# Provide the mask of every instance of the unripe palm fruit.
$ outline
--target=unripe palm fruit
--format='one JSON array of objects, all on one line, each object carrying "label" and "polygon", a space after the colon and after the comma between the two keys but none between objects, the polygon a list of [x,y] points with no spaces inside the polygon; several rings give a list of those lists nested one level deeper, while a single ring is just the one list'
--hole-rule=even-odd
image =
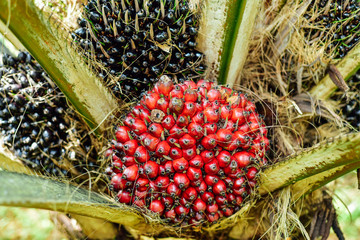
[{"label": "unripe palm fruit", "polygon": [[[163,76],[155,85],[154,89],[147,92],[141,101],[124,119],[125,126],[117,126],[116,139],[122,141],[126,138],[125,128],[135,145],[144,148],[151,157],[146,162],[137,161],[123,167],[122,173],[110,173],[115,194],[124,191],[132,191],[132,186],[143,186],[145,177],[149,182],[146,195],[142,194],[136,197],[145,199],[145,208],[149,209],[175,224],[199,214],[204,214],[204,218],[195,221],[199,223],[204,222],[215,222],[221,217],[233,215],[241,206],[244,200],[255,189],[257,176],[261,166],[265,165],[266,161],[265,153],[268,149],[267,136],[263,134],[265,126],[263,121],[256,111],[253,104],[245,95],[201,79],[197,84],[189,82],[175,85],[168,76]],[[137,111],[141,106],[151,112],[149,122],[147,122],[145,132],[136,130],[142,126],[136,126],[132,123],[141,120]],[[135,154],[127,148],[117,149],[114,144],[112,149],[118,158],[131,158]],[[135,168],[139,168],[139,174],[132,173],[133,179],[126,178],[128,184],[119,181],[119,174],[127,175]],[[157,107],[152,96],[161,96],[161,100],[169,103],[167,108]],[[257,127],[248,132],[243,132],[244,126],[253,124],[256,120]],[[185,107],[189,103],[199,106],[189,115],[189,109]],[[234,125],[231,129],[226,128],[230,119],[237,115]],[[226,118],[221,118],[220,109],[227,109]],[[185,118],[186,120],[179,122],[179,118]],[[197,96],[190,97],[189,92]],[[128,205],[137,205],[133,201]],[[162,150],[159,155],[159,145]],[[171,205],[167,198],[171,198]]]},{"label": "unripe palm fruit", "polygon": [[116,96],[123,99],[139,96],[142,91],[146,91],[155,82],[157,77],[165,72],[174,76],[181,82],[190,77],[196,79],[204,72],[205,68],[202,64],[203,54],[195,49],[199,22],[196,15],[190,10],[187,1],[133,0],[127,1],[121,0],[105,1],[90,0],[84,9],[83,17],[79,22],[80,28],[72,32],[73,39],[82,50],[85,57],[91,61],[98,61],[106,71],[100,70],[100,75]]}]

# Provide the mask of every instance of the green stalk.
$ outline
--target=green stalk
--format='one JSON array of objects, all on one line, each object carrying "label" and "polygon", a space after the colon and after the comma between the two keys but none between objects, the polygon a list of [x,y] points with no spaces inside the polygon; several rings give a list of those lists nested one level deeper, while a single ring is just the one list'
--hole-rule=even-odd
[{"label": "green stalk", "polygon": [[101,130],[105,129],[105,125],[101,125],[110,113],[117,108],[117,103],[101,82],[89,69],[78,54],[65,39],[68,34],[60,29],[56,29],[51,24],[49,18],[45,18],[45,13],[40,11],[35,5],[32,0],[19,0],[17,1],[0,1],[0,20],[7,25],[14,34],[27,49],[42,66],[54,81],[76,109],[83,117],[92,129],[97,128]]},{"label": "green stalk", "polygon": [[[360,44],[357,44],[336,66],[337,70],[340,72],[344,79],[345,80],[347,80],[357,72],[360,68]],[[325,100],[325,99],[329,98],[332,94],[337,88],[337,87],[333,82],[330,77],[328,73],[319,83],[310,90],[310,94],[317,99]]]},{"label": "green stalk", "polygon": [[263,195],[297,182],[317,174],[342,166],[360,162],[360,133],[354,133],[336,139],[331,142],[320,145],[302,153],[298,156],[292,157],[273,166],[265,170],[260,177],[260,184],[259,193]]},{"label": "green stalk", "polygon": [[203,9],[199,35],[197,41],[199,44],[199,50],[205,53],[207,65],[211,66],[207,74],[207,78],[217,78],[219,83],[223,84],[227,83],[232,86],[240,74],[248,53],[248,47],[255,20],[261,1],[259,0],[207,0]]}]

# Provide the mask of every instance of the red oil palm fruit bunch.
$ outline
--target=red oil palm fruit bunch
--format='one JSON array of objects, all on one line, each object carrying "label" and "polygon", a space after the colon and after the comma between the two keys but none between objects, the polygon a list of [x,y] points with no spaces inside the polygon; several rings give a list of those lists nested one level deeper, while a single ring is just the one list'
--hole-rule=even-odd
[{"label": "red oil palm fruit bunch", "polygon": [[140,102],[125,117],[121,125],[117,127],[112,147],[107,151],[107,156],[112,159],[112,166],[108,168],[108,173],[111,177],[111,186],[119,202],[150,210],[158,214],[169,222],[177,224],[198,224],[217,221],[222,217],[228,217],[238,211],[257,185],[256,181],[260,168],[266,164],[266,152],[269,147],[266,127],[262,119],[256,111],[255,105],[245,95],[209,81],[201,80],[197,83],[189,81],[179,84],[174,84],[169,77],[163,75],[152,90],[147,92]]}]

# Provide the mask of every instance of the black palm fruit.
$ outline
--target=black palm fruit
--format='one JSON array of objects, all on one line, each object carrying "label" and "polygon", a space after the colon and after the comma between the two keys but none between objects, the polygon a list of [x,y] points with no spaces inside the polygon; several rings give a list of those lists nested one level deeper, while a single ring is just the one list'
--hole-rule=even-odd
[{"label": "black palm fruit", "polygon": [[347,1],[341,0],[323,0],[317,1],[313,0],[308,9],[318,9],[319,16],[313,20],[311,11],[305,14],[305,18],[310,19],[310,23],[312,27],[305,29],[306,35],[310,40],[324,36],[325,31],[322,29],[333,29],[333,31],[329,37],[330,43],[327,50],[330,51],[335,51],[335,58],[342,58],[359,42],[360,32],[360,0],[351,0]]},{"label": "black palm fruit", "polygon": [[[72,109],[68,107],[65,97],[37,62],[33,59],[29,53],[24,52],[20,52],[17,58],[4,54],[2,58],[4,63],[0,68],[0,131],[5,145],[20,159],[27,165],[36,170],[48,175],[52,175],[72,177],[85,172],[91,170],[95,167],[96,152],[92,147],[92,142],[90,136],[86,134],[85,129],[80,129],[81,122]],[[87,163],[79,162],[80,159]]]},{"label": "black palm fruit", "polygon": [[351,96],[354,96],[349,99],[348,100],[342,109],[343,116],[346,121],[351,124],[351,126],[358,130],[360,130],[360,69],[358,72],[349,79],[348,84],[349,87],[351,92],[356,94],[352,94]]},{"label": "black palm fruit", "polygon": [[115,96],[121,99],[136,97],[142,92],[147,89],[155,82],[157,77],[163,74],[171,75],[180,82],[188,78],[197,79],[204,72],[205,68],[202,64],[203,54],[195,49],[196,45],[195,37],[198,31],[198,19],[190,10],[186,0],[150,0],[146,1],[142,0],[90,0],[84,9],[83,18],[79,20],[80,27],[71,34],[73,38],[83,51],[87,59],[97,61],[106,70],[100,70],[100,76],[111,89]]}]

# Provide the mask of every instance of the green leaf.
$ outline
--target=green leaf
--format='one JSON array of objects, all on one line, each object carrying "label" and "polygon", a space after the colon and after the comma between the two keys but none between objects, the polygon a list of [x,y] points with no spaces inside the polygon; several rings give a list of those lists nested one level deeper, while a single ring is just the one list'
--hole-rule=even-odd
[{"label": "green leaf", "polygon": [[101,125],[110,113],[117,108],[117,103],[101,82],[89,69],[84,63],[80,56],[70,45],[66,38],[69,34],[58,28],[56,29],[50,22],[50,18],[45,18],[46,13],[40,11],[31,0],[20,0],[15,2],[11,1],[0,1],[0,20],[7,25],[14,34],[27,49],[42,66],[70,101],[75,108],[84,118],[91,128],[99,127],[100,131],[106,127]]}]

